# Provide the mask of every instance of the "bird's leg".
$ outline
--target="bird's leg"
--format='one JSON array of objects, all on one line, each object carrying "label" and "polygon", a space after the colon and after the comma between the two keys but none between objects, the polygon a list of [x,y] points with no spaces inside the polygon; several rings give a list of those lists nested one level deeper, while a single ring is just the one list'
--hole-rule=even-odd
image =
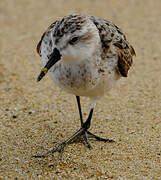
[{"label": "bird's leg", "polygon": [[[110,142],[114,142],[114,140],[110,139],[106,139],[93,134],[90,132],[88,130],[85,134],[84,138],[87,139],[87,140],[84,141],[88,142],[88,140],[87,136],[87,135],[92,138],[93,138],[99,141]],[[76,96],[78,107],[80,117],[81,127],[83,126],[83,118],[81,108],[80,97],[78,96]],[[89,145],[88,146],[89,148]]]},{"label": "bird's leg", "polygon": [[83,118],[81,109],[80,98],[79,96],[76,96],[77,103],[80,117],[81,127],[83,124]]},{"label": "bird's leg", "polygon": [[[81,127],[83,126],[83,118],[81,109],[80,98],[79,96],[76,96],[77,103],[80,117]],[[87,132],[85,132],[84,136],[83,134],[84,141],[82,141],[86,143],[84,144],[89,148],[91,148],[91,146],[89,142],[88,141]]]}]

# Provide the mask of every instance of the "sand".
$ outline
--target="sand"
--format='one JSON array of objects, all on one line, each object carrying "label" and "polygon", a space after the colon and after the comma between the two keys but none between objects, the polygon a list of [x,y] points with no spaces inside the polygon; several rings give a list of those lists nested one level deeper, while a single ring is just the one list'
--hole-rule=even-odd
[{"label": "sand", "polygon": [[[161,179],[161,75],[160,71],[161,67],[161,4],[160,0],[99,0],[84,0],[80,1],[68,0],[41,0],[37,1],[29,0],[1,0],[0,3],[0,179],[94,179],[147,180],[152,179],[157,180]],[[40,58],[35,50],[37,44],[44,30],[55,20],[63,16],[74,12],[95,15],[112,21],[122,28],[126,34],[130,43],[134,46],[137,55],[134,60],[134,64],[129,74],[128,78],[122,78],[119,87],[110,91],[96,106],[92,122],[91,131],[101,136],[114,139],[115,143],[106,143],[91,141],[92,149],[90,150],[80,143],[75,143],[68,146],[65,150],[62,162],[57,161],[58,154],[50,155],[45,158],[39,159],[32,158],[32,155],[43,152],[51,148],[71,135],[79,128],[80,122],[75,97],[62,91],[46,76],[39,84],[36,80],[42,66]],[[81,98],[84,118],[88,115],[89,107],[89,101],[85,98]]]}]

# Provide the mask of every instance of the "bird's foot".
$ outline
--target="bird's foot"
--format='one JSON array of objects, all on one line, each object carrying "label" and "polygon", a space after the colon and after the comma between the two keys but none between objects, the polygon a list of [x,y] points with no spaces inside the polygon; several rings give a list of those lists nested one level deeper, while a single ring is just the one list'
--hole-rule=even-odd
[{"label": "bird's foot", "polygon": [[47,156],[49,154],[56,153],[54,152],[59,152],[59,159],[61,160],[63,155],[64,149],[66,145],[66,143],[64,142],[58,145],[58,146],[53,148],[53,149],[46,152],[42,154],[35,155],[32,157],[39,158],[43,158]]},{"label": "bird's foot", "polygon": [[49,153],[50,154],[57,152],[59,153],[59,158],[61,161],[63,156],[64,150],[67,144],[70,144],[74,142],[82,142],[87,148],[91,149],[92,147],[89,142],[88,140],[88,136],[89,138],[93,138],[99,141],[107,142],[111,143],[115,141],[111,139],[105,139],[95,135],[90,132],[85,128],[81,127],[80,129],[69,138],[65,141],[61,143],[56,147],[55,147],[52,149],[48,151],[43,154],[39,155],[35,155],[32,157],[38,158],[42,158],[46,157]]},{"label": "bird's foot", "polygon": [[109,139],[103,138],[91,133],[92,132],[87,131],[88,137],[94,138],[95,140],[100,141],[111,143],[116,142],[112,139]]}]

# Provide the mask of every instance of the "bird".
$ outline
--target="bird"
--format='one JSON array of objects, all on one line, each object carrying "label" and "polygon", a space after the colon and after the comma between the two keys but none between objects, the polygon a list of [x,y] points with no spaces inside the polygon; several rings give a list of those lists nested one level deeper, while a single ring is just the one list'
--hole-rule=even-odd
[{"label": "bird", "polygon": [[[114,88],[116,83],[123,77],[128,77],[128,72],[133,63],[133,58],[136,54],[134,48],[127,40],[125,35],[121,29],[111,21],[99,18],[99,17],[82,14],[71,14],[63,17],[51,24],[43,34],[37,46],[37,52],[42,59],[42,62],[44,66],[37,78],[39,82],[47,73],[55,84],[65,91],[72,94],[76,97],[80,119],[80,128],[70,137],[68,139],[42,154],[35,155],[35,157],[44,157],[48,154],[58,152],[59,154],[59,159],[62,159],[65,148],[68,144],[79,141],[86,145],[90,150],[92,147],[88,138],[93,138],[96,140],[106,142],[114,142],[114,139],[106,139],[98,136],[90,132],[89,129],[91,125],[92,116],[97,102],[112,88]],[[89,98],[90,103],[89,114],[86,120],[84,122],[81,108],[80,97],[83,96]]]}]

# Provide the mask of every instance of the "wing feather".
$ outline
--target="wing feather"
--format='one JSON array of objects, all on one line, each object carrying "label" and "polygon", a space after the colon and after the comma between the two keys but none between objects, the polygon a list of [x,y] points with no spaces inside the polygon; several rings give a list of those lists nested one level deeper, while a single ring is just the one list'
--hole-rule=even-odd
[{"label": "wing feather", "polygon": [[41,56],[41,44],[44,37],[46,33],[47,32],[44,32],[41,38],[41,39],[37,45],[36,49],[38,54]]},{"label": "wing feather", "polygon": [[135,56],[136,55],[133,47],[126,41],[125,44],[126,42],[126,46],[124,47],[120,45],[122,44],[116,45],[118,44],[114,44],[117,48],[116,53],[117,51],[118,61],[118,69],[120,73],[123,77],[127,77],[128,73],[129,70],[132,65],[133,61],[133,56]]},{"label": "wing feather", "polygon": [[55,22],[51,24],[48,28],[43,34],[41,37],[40,41],[39,42],[37,45],[36,49],[37,53],[41,56],[41,44],[46,34],[53,28],[54,28],[55,25],[57,21],[55,21]]},{"label": "wing feather", "polygon": [[[103,20],[99,18],[92,16],[90,18],[96,26],[99,32],[100,37],[102,45],[103,53],[102,57],[105,58],[107,58],[109,54],[113,56],[117,56],[118,60],[118,66],[117,68],[119,72],[123,77],[127,77],[128,72],[131,66],[133,61],[132,57],[135,55],[136,55],[135,52],[134,48],[128,43],[124,34],[121,29],[111,22],[106,20]],[[113,46],[116,51],[115,53],[111,52],[110,49],[111,46]]]}]

